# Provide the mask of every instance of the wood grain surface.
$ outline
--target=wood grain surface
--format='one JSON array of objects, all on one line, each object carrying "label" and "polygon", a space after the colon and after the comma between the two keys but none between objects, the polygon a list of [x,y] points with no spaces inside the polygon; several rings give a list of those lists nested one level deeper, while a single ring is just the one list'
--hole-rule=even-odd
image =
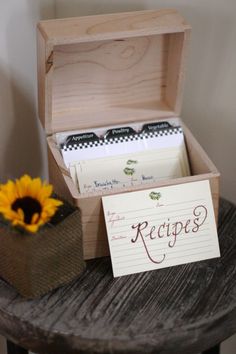
[{"label": "wood grain surface", "polygon": [[[55,191],[79,207],[82,213],[82,223],[84,238],[84,258],[91,259],[108,255],[108,251],[101,199],[101,193],[92,195],[79,194],[65,166],[60,152],[55,144],[55,133],[81,129],[93,130],[97,127],[102,127],[152,121],[179,116],[182,103],[188,44],[191,28],[177,10],[170,9],[161,9],[89,16],[42,21],[38,25],[37,37],[38,57],[38,98],[39,116],[48,137],[50,182],[54,185]],[[215,212],[217,216],[219,193],[219,173],[190,132],[185,127],[185,134],[192,175],[184,178],[161,181],[154,184],[146,184],[146,188],[157,188],[161,186],[192,182],[206,179],[210,181]],[[117,193],[143,189],[142,185],[116,191]]]},{"label": "wood grain surface", "polygon": [[81,219],[84,239],[83,243],[84,249],[84,257],[86,260],[109,255],[109,251],[105,228],[104,216],[102,206],[102,196],[146,189],[158,188],[161,187],[205,180],[209,180],[210,184],[212,197],[216,218],[217,220],[219,201],[219,172],[209,158],[206,153],[183,122],[181,122],[184,129],[185,138],[192,174],[191,176],[173,179],[162,180],[154,183],[150,183],[143,185],[138,185],[119,188],[121,189],[99,191],[99,193],[87,193],[80,194],[73,181],[65,165],[61,154],[53,138],[47,137],[48,147],[49,173],[50,181],[58,195],[61,195],[71,203],[76,205],[81,209],[82,215]]},{"label": "wood grain surface", "polygon": [[178,354],[197,353],[211,347],[227,338],[236,331],[236,207],[224,200],[220,200],[219,237],[222,256],[221,258],[123,277],[114,279],[112,275],[110,259],[106,258],[88,261],[86,270],[77,280],[64,287],[58,289],[39,299],[32,301],[23,300],[11,287],[1,280],[0,285],[0,332],[9,339],[35,352],[44,354],[105,353],[147,353],[164,354],[173,353]]},{"label": "wood grain surface", "polygon": [[128,122],[142,121],[179,115],[181,109],[187,50],[189,39],[190,27],[179,13],[171,8],[162,10],[142,11],[78,17],[66,19],[41,21],[38,25],[37,37],[38,81],[38,98],[39,116],[47,135],[62,131],[92,128],[105,125],[124,124]]}]

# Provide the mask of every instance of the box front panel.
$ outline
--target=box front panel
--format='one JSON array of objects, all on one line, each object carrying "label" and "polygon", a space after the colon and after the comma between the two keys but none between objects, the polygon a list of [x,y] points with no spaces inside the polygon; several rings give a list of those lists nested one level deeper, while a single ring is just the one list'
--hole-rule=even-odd
[{"label": "box front panel", "polygon": [[[54,184],[55,191],[77,206],[81,209],[81,214],[83,234],[83,239],[84,255],[85,259],[95,258],[109,255],[109,251],[106,233],[102,204],[101,195],[88,196],[78,195],[77,196],[71,194],[71,188],[67,183],[68,178],[59,167],[62,163],[58,159],[58,154],[55,155],[54,149],[51,145],[50,138],[49,141],[49,163],[50,181]],[[165,181],[155,184],[146,184],[145,189],[170,185],[192,182],[202,180],[209,180],[211,188],[213,202],[216,219],[218,218],[219,196],[219,174],[217,170],[213,170],[214,166],[196,140],[186,127],[186,137],[187,147],[190,153],[189,155],[190,161],[192,167],[193,175],[188,177]],[[128,189],[117,191],[119,193],[143,189],[142,185]]]}]

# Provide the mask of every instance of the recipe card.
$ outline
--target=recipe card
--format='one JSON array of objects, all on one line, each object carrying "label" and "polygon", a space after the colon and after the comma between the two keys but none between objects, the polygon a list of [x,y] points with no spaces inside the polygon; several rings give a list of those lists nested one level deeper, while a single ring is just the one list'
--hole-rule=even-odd
[{"label": "recipe card", "polygon": [[[110,157],[93,160],[82,161],[74,165],[76,169],[76,174],[79,187],[80,193],[98,192],[104,190],[126,187],[137,185],[143,185],[149,183],[154,183],[160,180],[171,178],[178,178],[188,176],[191,174],[190,173],[185,145],[183,144],[177,147],[146,151],[134,154],[115,156],[117,157]],[[72,170],[71,173],[73,178]]]},{"label": "recipe card", "polygon": [[102,199],[114,277],[153,270],[188,263],[219,257],[220,253],[209,181],[201,181],[177,185],[126,193],[103,197]]}]

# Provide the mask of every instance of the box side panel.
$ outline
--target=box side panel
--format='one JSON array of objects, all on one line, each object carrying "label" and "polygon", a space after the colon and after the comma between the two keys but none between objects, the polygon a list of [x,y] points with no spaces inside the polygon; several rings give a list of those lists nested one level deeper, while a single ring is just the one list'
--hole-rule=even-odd
[{"label": "box side panel", "polygon": [[106,233],[106,229],[102,205],[102,199],[101,196],[91,197],[75,201],[77,205],[81,211],[81,215],[83,235],[83,242],[84,258],[89,259],[96,258],[109,255],[109,250],[107,237]]},{"label": "box side panel", "polygon": [[53,47],[51,43],[48,43],[44,36],[44,32],[40,30],[40,26],[38,26],[37,31],[37,65],[38,87],[38,107],[39,117],[47,135],[52,134],[52,88],[53,66]]},{"label": "box side panel", "polygon": [[166,88],[166,94],[165,98],[167,103],[173,110],[178,117],[181,110],[184,86],[184,82],[186,67],[187,51],[189,42],[190,34],[190,30],[186,30],[185,32],[172,34],[169,37],[168,65],[167,77]]},{"label": "box side panel", "polygon": [[182,121],[182,125],[184,129],[187,151],[188,151],[188,155],[191,167],[191,171],[192,175],[196,175],[208,173],[212,173],[216,175],[220,174],[219,173],[217,169],[204,150],[196,139],[191,132]]},{"label": "box side panel", "polygon": [[220,176],[218,175],[214,176],[213,176],[209,179],[211,190],[213,205],[215,214],[216,224],[218,223],[219,204],[220,188]]},{"label": "box side panel", "polygon": [[118,13],[79,17],[75,18],[41,21],[40,26],[42,30],[50,41],[55,45],[74,43],[80,43],[84,42],[95,41],[124,38],[153,34],[157,34],[181,32],[190,27],[180,14],[174,9],[161,9],[159,10],[149,10]]},{"label": "box side panel", "polygon": [[38,90],[38,112],[43,128],[45,125],[45,70],[45,42],[43,37],[40,31],[38,29],[37,34],[37,70]]},{"label": "box side panel", "polygon": [[48,156],[49,176],[49,180],[50,182],[53,186],[55,192],[60,196],[64,198],[69,202],[74,205],[74,200],[71,194],[60,169],[49,147],[48,148]]},{"label": "box side panel", "polygon": [[81,217],[83,236],[83,251],[85,259],[91,259],[109,255],[109,251],[103,214],[101,196],[85,198],[79,200],[71,187],[71,178],[64,175],[62,171],[66,172],[61,164],[54,150],[52,139],[49,137],[48,146],[49,181],[53,184],[54,190],[57,194],[65,199],[72,204],[80,208],[81,212]]},{"label": "box side panel", "polygon": [[182,123],[184,128],[184,132],[185,136],[188,155],[191,167],[191,171],[192,175],[200,175],[204,176],[204,174],[209,174],[209,177],[201,179],[209,179],[211,189],[213,204],[215,213],[216,223],[218,219],[219,203],[219,196],[220,174],[219,172],[204,150],[188,128]]}]

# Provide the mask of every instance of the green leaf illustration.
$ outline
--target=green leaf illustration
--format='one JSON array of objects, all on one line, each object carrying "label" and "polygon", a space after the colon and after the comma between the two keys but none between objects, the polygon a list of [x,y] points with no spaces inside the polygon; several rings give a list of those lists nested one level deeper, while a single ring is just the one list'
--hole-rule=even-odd
[{"label": "green leaf illustration", "polygon": [[161,193],[159,192],[151,192],[149,195],[150,199],[155,200],[159,200],[161,197]]},{"label": "green leaf illustration", "polygon": [[137,160],[133,160],[129,159],[127,162],[127,165],[136,164],[139,162]]},{"label": "green leaf illustration", "polygon": [[134,168],[130,168],[126,167],[126,169],[125,167],[123,171],[126,175],[131,176],[133,176],[134,172],[135,174],[135,169]]}]

